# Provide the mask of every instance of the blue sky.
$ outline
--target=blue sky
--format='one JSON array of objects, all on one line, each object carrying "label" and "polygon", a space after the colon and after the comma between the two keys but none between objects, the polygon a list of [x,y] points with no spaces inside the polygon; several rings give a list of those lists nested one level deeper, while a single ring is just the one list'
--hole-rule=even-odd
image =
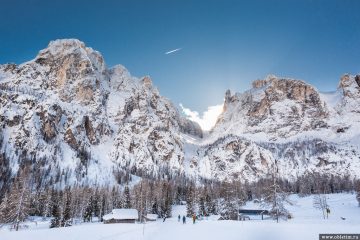
[{"label": "blue sky", "polygon": [[[170,99],[176,104],[182,103],[186,107],[202,112],[209,106],[221,103],[226,89],[241,92],[249,88],[252,81],[271,73],[276,75],[297,78],[305,80],[323,91],[335,90],[342,73],[360,73],[360,1],[352,0],[304,0],[300,1],[290,0],[256,0],[250,1],[214,0],[166,0],[162,1],[154,0],[120,0],[116,1],[84,0],[0,0],[0,63],[12,62],[19,63],[32,59],[40,49],[45,48],[50,40],[61,38],[77,38],[102,53],[108,66],[112,66],[119,63],[127,67],[134,76],[150,75],[162,94]],[[163,53],[177,48],[182,50],[167,55]]]}]

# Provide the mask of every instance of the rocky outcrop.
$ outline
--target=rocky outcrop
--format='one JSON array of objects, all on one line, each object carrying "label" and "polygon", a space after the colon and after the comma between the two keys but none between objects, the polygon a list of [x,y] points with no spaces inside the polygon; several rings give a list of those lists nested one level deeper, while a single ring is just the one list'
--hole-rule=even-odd
[{"label": "rocky outcrop", "polygon": [[355,81],[357,84],[359,88],[360,86],[360,75],[356,75],[355,77]]},{"label": "rocky outcrop", "polygon": [[356,147],[345,144],[336,144],[324,141],[318,138],[292,141],[283,143],[267,142],[256,142],[237,136],[229,135],[221,138],[212,143],[202,147],[198,150],[197,161],[199,164],[198,170],[201,176],[211,179],[215,178],[225,181],[239,180],[242,181],[255,181],[261,178],[266,178],[270,176],[276,164],[282,178],[292,181],[296,180],[298,176],[302,176],[311,173],[324,174],[343,177],[350,176],[358,176],[358,171],[360,167],[359,153]]},{"label": "rocky outcrop", "polygon": [[42,106],[40,108],[37,114],[40,118],[41,124],[41,130],[43,137],[46,142],[50,142],[51,140],[55,138],[58,133],[57,126],[59,123],[61,119],[62,115],[62,111],[61,107],[55,104],[56,105],[51,106],[49,110],[49,113],[46,109],[45,111]]},{"label": "rocky outcrop", "polygon": [[255,143],[246,139],[231,135],[224,137],[217,140],[213,143],[203,147],[198,150],[199,172],[201,176],[211,179],[215,178],[222,181],[230,181],[234,180],[239,181],[255,181],[256,179],[265,178],[270,176],[274,163],[274,159],[269,151],[259,146]]},{"label": "rocky outcrop", "polygon": [[234,133],[238,134],[245,133],[257,133],[261,132],[267,134],[272,137],[288,137],[296,134],[300,132],[318,128],[327,128],[325,120],[328,115],[328,111],[321,99],[318,92],[311,86],[299,80],[277,78],[274,76],[270,76],[263,80],[258,80],[253,82],[253,89],[240,94],[231,95],[230,91],[227,91],[225,95],[224,110],[219,119],[214,129],[215,132]]},{"label": "rocky outcrop", "polygon": [[339,111],[343,113],[341,114],[352,113],[360,113],[359,105],[360,103],[360,75],[353,76],[348,74],[342,76],[339,83],[339,90],[341,91],[342,95],[342,101],[340,105],[339,106]]},{"label": "rocky outcrop", "polygon": [[36,63],[46,70],[43,72],[46,76],[46,84],[50,85],[50,88],[57,91],[61,100],[67,102],[71,102],[75,100],[85,104],[95,101],[101,101],[101,98],[105,96],[100,94],[100,82],[106,79],[105,73],[106,69],[104,61],[101,55],[97,52],[85,46],[85,44],[77,40],[59,40],[50,42],[49,46],[38,54],[34,61]]}]

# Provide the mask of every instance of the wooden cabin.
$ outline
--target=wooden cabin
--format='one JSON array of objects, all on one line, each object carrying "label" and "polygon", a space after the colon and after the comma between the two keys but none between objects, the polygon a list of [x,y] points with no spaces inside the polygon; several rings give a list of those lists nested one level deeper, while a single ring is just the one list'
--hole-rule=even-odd
[{"label": "wooden cabin", "polygon": [[138,211],[135,209],[113,209],[111,213],[104,215],[103,218],[104,224],[115,223],[136,223],[134,222],[138,220]]},{"label": "wooden cabin", "polygon": [[264,219],[264,215],[270,215],[270,212],[268,210],[254,209],[239,209],[238,214],[238,220],[250,220],[250,216],[261,215],[261,219],[263,220]]}]

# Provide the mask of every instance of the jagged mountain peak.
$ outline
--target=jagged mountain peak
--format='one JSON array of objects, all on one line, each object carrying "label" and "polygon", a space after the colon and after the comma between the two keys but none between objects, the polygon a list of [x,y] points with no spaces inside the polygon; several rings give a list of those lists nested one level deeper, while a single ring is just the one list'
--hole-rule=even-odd
[{"label": "jagged mountain peak", "polygon": [[279,79],[279,78],[272,74],[268,74],[264,79],[258,79],[253,81],[252,83],[252,87],[255,88],[260,88],[270,83],[275,80]]},{"label": "jagged mountain peak", "polygon": [[359,88],[360,86],[360,74],[352,75],[347,73],[347,74],[342,75],[339,82],[339,86],[340,88],[347,87],[353,84],[356,84]]},{"label": "jagged mountain peak", "polygon": [[257,79],[252,82],[252,89],[247,90],[243,93],[236,93],[232,95],[230,90],[227,90],[225,94],[225,102],[228,103],[233,102],[242,95],[256,95],[260,94],[260,95],[264,92],[273,95],[274,100],[285,99],[283,98],[291,99],[299,101],[306,101],[312,97],[316,97],[317,93],[316,88],[302,80],[295,79],[291,78],[278,77],[272,74],[268,74],[264,79]]},{"label": "jagged mountain peak", "polygon": [[262,80],[257,80],[253,82],[253,88],[243,93],[236,93],[232,96],[229,90],[226,92],[225,97],[224,112],[220,115],[213,131],[225,134],[237,133],[235,134],[255,134],[259,133],[264,134],[273,138],[282,137],[288,137],[296,134],[300,132],[321,127],[326,127],[324,120],[327,116],[328,110],[316,89],[303,81],[287,78],[279,78],[271,75]]},{"label": "jagged mountain peak", "polygon": [[126,75],[130,76],[130,74],[126,67],[120,64],[118,64],[114,66],[109,69],[109,73],[111,74],[118,75]]},{"label": "jagged mountain peak", "polygon": [[85,43],[77,39],[58,39],[56,40],[50,41],[46,49],[41,50],[40,53],[40,54],[43,52],[48,50],[52,52],[54,56],[55,55],[58,54],[63,54],[67,52],[72,52],[76,50],[77,49],[82,49],[87,50]]},{"label": "jagged mountain peak", "polygon": [[344,74],[340,79],[339,83],[338,88],[343,91],[344,96],[349,97],[357,98],[360,97],[360,75],[356,75]]},{"label": "jagged mountain peak", "polygon": [[141,80],[142,84],[147,88],[149,88],[149,89],[153,87],[152,81],[150,77],[151,76],[144,76]]},{"label": "jagged mountain peak", "polygon": [[46,49],[41,50],[34,60],[38,65],[54,67],[55,65],[61,68],[75,67],[79,72],[84,71],[90,73],[95,72],[99,72],[101,73],[106,70],[105,62],[101,54],[89,47],[86,47],[85,43],[81,42],[80,40],[74,39],[58,39],[60,40],[51,41]]},{"label": "jagged mountain peak", "polygon": [[37,55],[36,59],[39,58],[53,56],[51,57],[60,56],[64,56],[70,54],[76,54],[74,53],[85,55],[83,56],[97,55],[102,58],[101,54],[97,51],[93,50],[91,47],[87,47],[84,42],[81,41],[77,39],[59,39],[51,41],[50,42],[46,48],[39,51],[38,55]]},{"label": "jagged mountain peak", "polygon": [[305,87],[316,90],[315,89],[315,88],[311,85],[302,80],[291,78],[282,77],[278,77],[272,74],[268,74],[264,79],[259,79],[252,82],[252,87],[256,89],[265,87],[267,88],[271,87],[275,88],[279,88],[280,92],[281,91],[285,90],[281,88],[286,87],[291,90],[290,88],[301,87]]}]

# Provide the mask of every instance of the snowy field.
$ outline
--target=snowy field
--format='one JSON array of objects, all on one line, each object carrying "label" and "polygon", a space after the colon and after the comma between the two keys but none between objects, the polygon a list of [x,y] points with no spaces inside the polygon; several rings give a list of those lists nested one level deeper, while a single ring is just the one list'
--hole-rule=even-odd
[{"label": "snowy field", "polygon": [[[329,219],[323,220],[321,211],[313,208],[313,197],[298,198],[296,195],[290,196],[295,205],[288,207],[294,218],[287,221],[282,221],[278,224],[272,220],[229,221],[217,221],[215,216],[197,222],[196,224],[192,224],[191,220],[187,218],[187,224],[183,225],[177,221],[177,214],[185,215],[185,206],[173,206],[173,218],[168,219],[164,222],[161,220],[154,222],[143,224],[111,224],[93,223],[77,225],[72,227],[56,229],[49,229],[46,223],[31,224],[30,229],[15,232],[3,227],[0,231],[0,240],[7,240],[98,240],[170,240],[181,240],[194,239],[217,240],[259,239],[274,240],[305,240],[318,239],[318,233],[360,233],[360,210],[354,194],[332,194],[327,196],[331,211]],[[253,203],[248,203],[246,207],[253,208],[260,207]]]}]

